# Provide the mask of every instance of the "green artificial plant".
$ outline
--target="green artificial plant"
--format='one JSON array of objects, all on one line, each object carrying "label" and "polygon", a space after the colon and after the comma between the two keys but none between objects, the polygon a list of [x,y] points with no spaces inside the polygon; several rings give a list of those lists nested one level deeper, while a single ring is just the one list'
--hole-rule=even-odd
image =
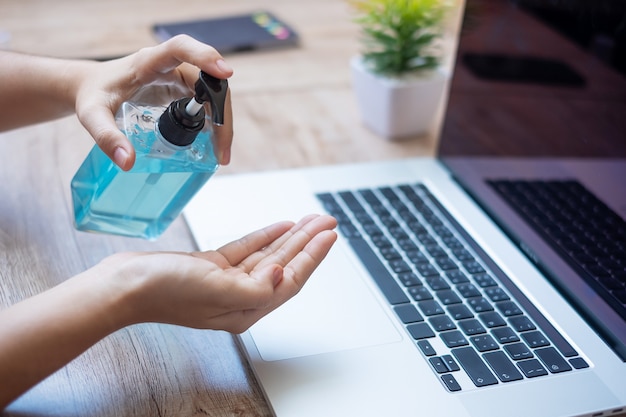
[{"label": "green artificial plant", "polygon": [[398,76],[417,71],[435,68],[439,65],[440,59],[434,46],[436,40],[441,36],[443,20],[448,7],[445,0],[348,0],[357,13],[355,21],[361,26],[363,33],[363,42],[364,50],[362,54],[364,62],[373,72],[387,76]]}]

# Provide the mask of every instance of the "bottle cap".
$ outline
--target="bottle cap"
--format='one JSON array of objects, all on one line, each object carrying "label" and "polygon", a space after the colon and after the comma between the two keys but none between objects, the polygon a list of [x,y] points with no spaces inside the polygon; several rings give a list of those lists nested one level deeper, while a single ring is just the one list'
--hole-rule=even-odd
[{"label": "bottle cap", "polygon": [[[224,122],[224,110],[228,86],[228,81],[224,79],[219,79],[201,71],[199,78],[195,85],[195,97],[176,100],[169,105],[158,121],[158,128],[162,136],[169,142],[178,146],[186,146],[191,144],[204,126],[205,112],[201,104],[208,101],[211,107],[212,120],[214,124],[221,126]],[[195,114],[190,114],[188,109],[194,109]],[[196,102],[189,106],[192,99]]]},{"label": "bottle cap", "polygon": [[158,124],[158,128],[164,139],[173,144],[179,146],[186,146],[193,143],[198,134],[202,129],[204,125],[205,113],[203,108],[196,115],[189,115],[185,110],[186,106],[194,98],[182,98],[171,103],[159,119]]}]

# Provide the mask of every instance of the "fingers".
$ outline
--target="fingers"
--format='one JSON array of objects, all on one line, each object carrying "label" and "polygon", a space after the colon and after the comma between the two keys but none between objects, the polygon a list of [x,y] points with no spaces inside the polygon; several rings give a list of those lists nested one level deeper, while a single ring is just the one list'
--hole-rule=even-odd
[{"label": "fingers", "polygon": [[79,118],[84,127],[88,131],[102,151],[124,171],[128,171],[134,165],[135,157],[135,150],[124,134],[120,131],[115,122],[114,117],[110,109],[99,105],[95,105],[80,112]]},{"label": "fingers", "polygon": [[[246,258],[270,244],[281,236],[293,226],[293,222],[279,222],[253,232],[239,239],[229,243],[223,246],[217,250],[226,260],[229,266],[234,266],[238,265]],[[197,255],[202,257],[202,254]]]},{"label": "fingers", "polygon": [[336,220],[330,216],[321,216],[313,214],[304,217],[295,225],[291,222],[280,222],[251,233],[238,240],[228,243],[217,250],[231,266],[237,266],[247,273],[271,264],[277,264],[281,266],[287,265],[306,244],[319,232],[336,227]]},{"label": "fingers", "polygon": [[[248,273],[256,268],[273,263],[281,263],[277,261],[276,253],[280,251],[282,246],[295,234],[309,223],[320,216],[316,214],[312,214],[302,218],[298,223],[293,226],[283,234],[275,239],[274,241],[270,242],[261,249],[251,253],[239,262],[239,267]],[[288,261],[284,261],[281,265],[285,265]]]},{"label": "fingers", "polygon": [[324,230],[313,237],[306,245],[285,267],[283,273],[285,285],[288,286],[287,293],[290,297],[299,291],[314,271],[320,264],[326,256],[337,238],[336,232],[331,230]]},{"label": "fingers", "polygon": [[[188,63],[216,77],[224,79],[232,76],[233,72],[232,68],[226,63],[221,55],[212,47],[186,35],[178,35],[158,45],[151,48],[145,48],[137,53],[137,64],[139,77],[146,77],[146,82],[151,82],[156,74],[165,74],[175,69],[183,63]],[[188,83],[189,79],[186,79],[188,86],[192,87],[195,80],[190,84]],[[148,71],[140,71],[145,68]],[[197,79],[197,72],[194,77]]]},{"label": "fingers", "polygon": [[[326,215],[321,216],[315,215],[306,217],[288,232],[263,250],[247,258],[241,263],[241,267],[245,270],[254,270],[265,267],[270,264],[276,264],[285,268],[294,267],[292,263],[300,254],[310,242],[316,239],[316,236],[321,233],[333,229],[336,225],[336,221],[333,217]],[[302,264],[296,263],[296,269]]]}]

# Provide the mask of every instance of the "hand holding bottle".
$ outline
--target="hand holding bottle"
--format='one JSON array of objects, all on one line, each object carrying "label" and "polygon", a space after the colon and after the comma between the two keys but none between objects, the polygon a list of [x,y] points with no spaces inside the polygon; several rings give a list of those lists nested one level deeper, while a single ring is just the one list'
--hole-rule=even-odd
[{"label": "hand holding bottle", "polygon": [[[143,102],[124,102],[116,117],[117,124],[131,144],[135,153],[135,163],[131,170],[123,172],[96,144],[72,179],[71,186],[76,228],[80,230],[152,239],[158,238],[180,214],[186,205],[216,171],[219,165],[215,144],[216,129],[224,125],[225,104],[228,91],[228,81],[212,76],[201,70],[194,88],[194,96],[179,98],[169,103],[159,94],[159,88],[151,87],[143,91],[144,96],[134,98]],[[205,102],[211,107],[211,117],[208,118],[204,106]]]},{"label": "hand holding bottle", "polygon": [[[113,160],[119,167],[126,171],[133,166],[135,159],[135,150],[115,122],[115,113],[123,102],[131,100],[137,95],[146,94],[146,87],[150,87],[149,93],[157,92],[162,95],[162,101],[166,103],[184,96],[193,96],[195,84],[198,78],[199,69],[215,77],[223,79],[230,77],[233,71],[214,48],[185,35],[180,35],[156,46],[142,49],[135,53],[126,57],[89,66],[89,70],[79,79],[76,94],[75,108],[78,118],[107,156]],[[230,97],[228,93],[224,110],[224,125],[215,127],[214,147],[219,164],[224,165],[230,163],[230,149],[232,141],[232,115]]]}]

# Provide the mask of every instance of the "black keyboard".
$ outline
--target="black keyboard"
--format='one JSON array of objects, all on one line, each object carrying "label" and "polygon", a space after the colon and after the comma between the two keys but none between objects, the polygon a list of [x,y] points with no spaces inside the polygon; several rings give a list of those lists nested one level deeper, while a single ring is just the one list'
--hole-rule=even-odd
[{"label": "black keyboard", "polygon": [[487,183],[562,257],[622,318],[626,319],[626,222],[576,180],[542,181],[502,180],[491,180]]},{"label": "black keyboard", "polygon": [[328,212],[337,218],[339,231],[344,236],[367,269],[419,350],[447,389],[454,392],[578,370],[590,366],[449,214],[424,185],[416,184],[318,194],[318,198]]}]

